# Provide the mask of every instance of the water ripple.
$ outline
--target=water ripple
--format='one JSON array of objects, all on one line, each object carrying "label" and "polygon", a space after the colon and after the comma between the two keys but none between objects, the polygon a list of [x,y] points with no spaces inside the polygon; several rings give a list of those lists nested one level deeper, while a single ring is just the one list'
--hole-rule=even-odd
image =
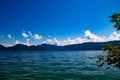
[{"label": "water ripple", "polygon": [[16,52],[12,51],[14,52],[0,52],[0,80],[119,80],[120,78],[120,70],[114,68],[111,70],[107,71],[103,71],[99,68],[97,67],[96,60],[95,56],[102,53],[101,51],[59,51],[42,51],[28,52],[30,51],[24,52]]}]

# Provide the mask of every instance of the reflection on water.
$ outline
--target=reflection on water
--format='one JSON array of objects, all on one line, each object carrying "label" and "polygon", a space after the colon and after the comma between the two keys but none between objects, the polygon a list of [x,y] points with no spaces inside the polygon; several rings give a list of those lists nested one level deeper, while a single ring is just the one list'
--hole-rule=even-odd
[{"label": "reflection on water", "polygon": [[102,51],[29,51],[13,51],[9,52],[5,51],[0,51],[0,80],[22,80],[26,79],[29,80],[119,80],[120,78],[120,70],[115,68],[110,69],[112,70],[106,71],[97,67],[96,60],[96,58],[95,57],[100,54],[103,54]]}]

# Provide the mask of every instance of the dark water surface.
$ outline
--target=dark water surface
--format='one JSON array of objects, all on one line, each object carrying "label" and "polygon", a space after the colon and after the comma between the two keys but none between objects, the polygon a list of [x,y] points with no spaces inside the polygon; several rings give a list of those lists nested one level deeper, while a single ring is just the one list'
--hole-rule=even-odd
[{"label": "dark water surface", "polygon": [[96,60],[95,56],[96,56],[104,53],[101,51],[10,51],[12,52],[4,51],[0,51],[0,80],[120,80],[120,70],[115,68],[113,68],[107,71],[103,68],[102,69],[97,67]]}]

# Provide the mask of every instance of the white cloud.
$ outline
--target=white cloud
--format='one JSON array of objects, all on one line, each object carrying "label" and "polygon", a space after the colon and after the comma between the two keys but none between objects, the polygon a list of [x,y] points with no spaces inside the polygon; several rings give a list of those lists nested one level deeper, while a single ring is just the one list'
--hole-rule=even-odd
[{"label": "white cloud", "polygon": [[65,45],[78,44],[85,42],[86,42],[86,39],[83,39],[79,37],[78,37],[74,39],[72,39],[68,38],[68,39],[60,41],[59,40],[59,45],[64,46]]},{"label": "white cloud", "polygon": [[60,41],[59,41],[55,38],[53,39],[48,39],[45,41],[43,43],[56,45],[60,45]]},{"label": "white cloud", "polygon": [[32,35],[31,31],[28,31],[28,33],[31,37]]},{"label": "white cloud", "polygon": [[30,43],[30,39],[26,39],[25,42],[20,42],[17,40],[15,41],[13,45],[19,44],[23,44],[28,46],[32,45]]},{"label": "white cloud", "polygon": [[23,44],[28,46],[32,45],[30,43],[30,39],[26,39],[25,42],[20,42],[17,40],[15,41],[13,45],[19,44]]},{"label": "white cloud", "polygon": [[53,40],[51,39],[47,39],[47,40],[42,43],[50,44],[53,44]]},{"label": "white cloud", "polygon": [[5,47],[10,47],[14,45],[6,43],[5,43],[1,44]]},{"label": "white cloud", "polygon": [[59,45],[61,43],[55,38],[54,37],[53,41],[55,45]]},{"label": "white cloud", "polygon": [[63,40],[59,40],[56,38],[52,39],[48,39],[42,43],[52,44],[60,46],[68,45],[75,44],[79,44],[87,42],[103,42],[116,40],[120,40],[120,34],[116,33],[118,32],[114,32],[108,37],[102,36],[98,36],[92,33],[88,30],[87,30],[83,33],[85,33],[85,37],[83,38],[77,37],[73,39],[67,38],[69,39]]},{"label": "white cloud", "polygon": [[20,43],[17,39],[15,42],[15,45]]},{"label": "white cloud", "polygon": [[22,36],[25,38],[29,37],[27,36],[29,35],[24,32],[22,32]]},{"label": "white cloud", "polygon": [[42,39],[42,36],[38,35],[39,34],[34,34],[33,38],[36,40]]},{"label": "white cloud", "polygon": [[[74,39],[69,38],[62,40],[58,40],[57,38],[49,39],[52,37],[47,37],[49,38],[44,41],[43,42],[43,43],[52,44],[60,46],[68,45],[75,44],[79,44],[87,42],[103,42],[116,40],[120,40],[120,34],[116,32],[112,32],[110,35],[110,36],[107,37],[101,36],[96,35],[92,33],[91,32],[90,30],[86,30],[85,32],[84,30],[84,37],[83,38],[79,37],[74,38]],[[21,42],[20,43],[17,39],[14,43],[13,41],[14,44],[13,45],[19,44],[23,44],[28,46],[32,45],[30,43],[30,39],[33,38],[33,39],[38,40],[42,39],[42,36],[38,34],[32,34],[31,31],[27,31],[29,32],[22,32],[22,35],[25,39],[25,41]],[[13,36],[9,34],[6,36],[10,39],[14,37]],[[5,36],[0,36],[0,37],[4,37]],[[29,39],[27,39],[28,37]]]},{"label": "white cloud", "polygon": [[94,42],[101,42],[105,41],[105,37],[103,35],[103,37],[95,35],[96,34],[92,34],[89,30],[86,30],[85,33],[85,37],[88,38],[89,41]]},{"label": "white cloud", "polygon": [[60,46],[69,45],[73,44],[77,44],[81,43],[86,42],[86,39],[82,39],[79,37],[78,37],[74,39],[67,38],[69,39],[63,40],[59,40],[55,38],[53,39],[48,39],[42,43],[52,44]]},{"label": "white cloud", "polygon": [[111,32],[113,33],[110,35],[110,38],[109,36],[107,40],[110,41],[116,40],[120,40],[120,34],[114,31],[115,32]]},{"label": "white cloud", "polygon": [[7,35],[9,39],[13,38],[11,37],[13,36],[9,34]]},{"label": "white cloud", "polygon": [[58,40],[55,38],[53,39],[48,39],[45,41],[43,43],[56,45],[61,46],[62,46],[63,42]]},{"label": "white cloud", "polygon": [[36,40],[38,40],[42,39],[42,36],[38,34],[32,34],[32,32],[30,31],[24,32],[26,31],[22,32],[22,36],[25,38],[32,38]]},{"label": "white cloud", "polygon": [[25,43],[23,44],[29,46],[30,46],[30,39],[26,39]]},{"label": "white cloud", "polygon": [[17,44],[21,44],[20,43],[17,39],[15,42],[9,43],[5,43],[1,44],[4,45],[6,47],[11,47]]}]

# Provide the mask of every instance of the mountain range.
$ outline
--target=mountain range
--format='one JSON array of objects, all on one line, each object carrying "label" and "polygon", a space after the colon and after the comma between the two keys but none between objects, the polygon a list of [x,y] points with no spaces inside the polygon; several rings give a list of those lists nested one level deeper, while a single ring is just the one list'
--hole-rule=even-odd
[{"label": "mountain range", "polygon": [[35,46],[36,45],[28,46],[27,46],[23,44],[17,44],[13,46],[9,47],[5,47],[2,45],[0,45],[0,50],[14,50],[29,51],[37,51],[35,50],[42,51],[49,51],[64,50],[101,50],[102,47],[103,49],[103,44],[106,44],[119,45],[118,43],[120,43],[120,41],[111,41],[107,42],[88,42],[79,44],[75,44],[63,46],[60,46],[48,44],[43,44]]}]

